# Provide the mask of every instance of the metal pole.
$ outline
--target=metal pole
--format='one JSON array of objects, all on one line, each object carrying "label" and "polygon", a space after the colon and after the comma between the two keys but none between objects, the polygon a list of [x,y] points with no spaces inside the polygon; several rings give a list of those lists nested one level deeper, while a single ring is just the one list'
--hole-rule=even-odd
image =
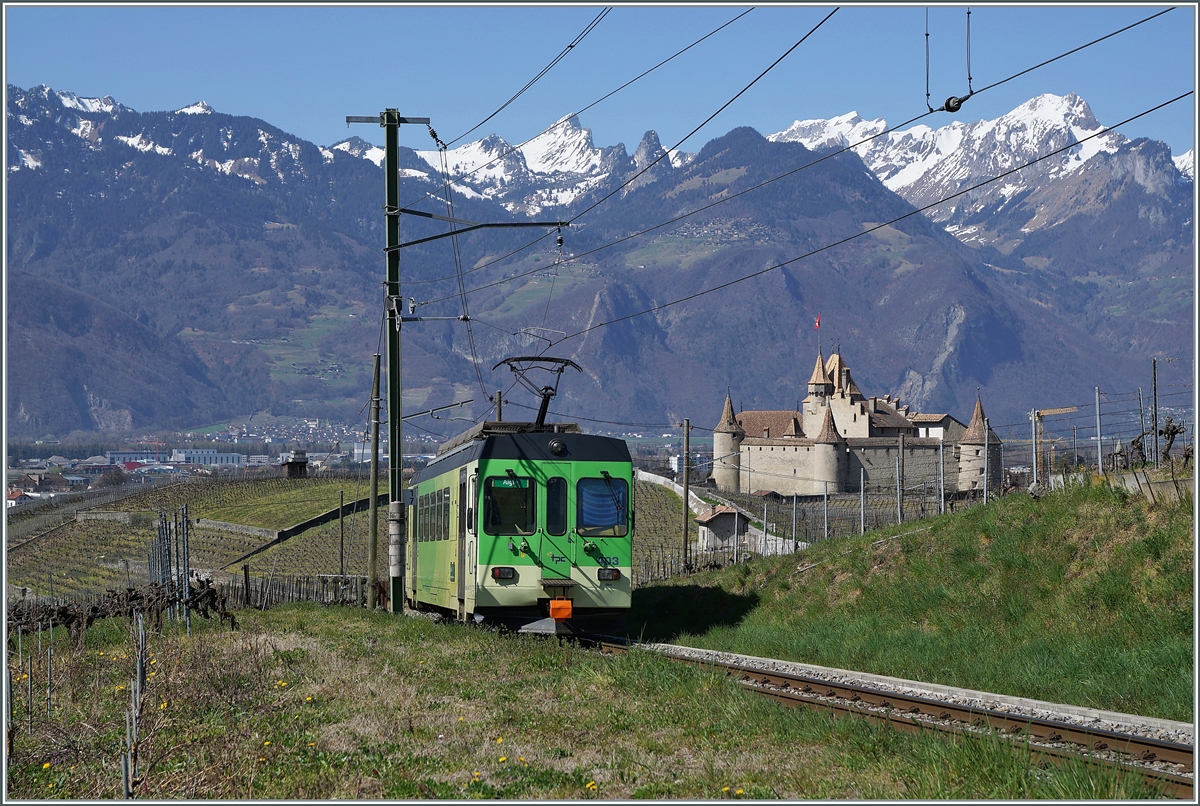
[{"label": "metal pole", "polygon": [[1033,470],[1033,484],[1038,483],[1037,450],[1037,410],[1033,409],[1030,414],[1031,424],[1031,447]]},{"label": "metal pole", "polygon": [[902,507],[901,498],[902,494],[900,476],[900,461],[898,455],[895,462],[896,484],[897,521],[897,524],[902,523]]},{"label": "metal pole", "polygon": [[345,577],[344,550],[344,490],[339,492],[339,498],[340,502],[339,511],[339,525],[340,541],[339,543],[340,575]]},{"label": "metal pole", "polygon": [[939,489],[939,514],[945,514],[945,499],[944,450],[944,440],[940,435],[939,440],[939,465],[938,469]]},{"label": "metal pole", "polygon": [[[372,435],[371,446],[370,521],[369,525],[367,609],[373,611],[376,605],[378,519],[379,453],[380,367],[381,356],[377,353],[374,357],[373,384],[371,402],[372,410],[371,419]],[[398,428],[398,423],[390,423]]]},{"label": "metal pole", "polygon": [[1095,387],[1096,428],[1097,450],[1098,472],[1104,473],[1102,450],[1101,423],[1100,404],[1100,391],[1098,387]]},{"label": "metal pole", "polygon": [[865,534],[866,529],[865,506],[865,468],[860,467],[860,534]]},{"label": "metal pole", "polygon": [[502,394],[501,390],[497,390],[495,397],[496,411],[496,422],[502,422]]},{"label": "metal pole", "polygon": [[823,537],[827,540],[829,536],[828,525],[828,482],[824,481],[823,500]]},{"label": "metal pole", "polygon": [[797,515],[797,494],[793,493],[792,531],[793,543],[793,551],[795,552],[798,546],[796,521]]},{"label": "metal pole", "polygon": [[989,453],[990,451],[989,429],[988,418],[984,417],[985,437],[985,449],[984,453],[985,465],[984,492],[984,502],[987,503],[988,499],[988,485],[990,473]]},{"label": "metal pole", "polygon": [[1156,469],[1160,468],[1160,448],[1158,440],[1159,425],[1158,416],[1157,364],[1157,358],[1152,358],[1152,385],[1153,407],[1154,451],[1154,460]]},{"label": "metal pole", "polygon": [[683,422],[683,443],[684,449],[683,492],[682,523],[684,566],[688,567],[689,553],[689,517],[690,513],[689,500],[690,452],[690,418],[685,418]]}]

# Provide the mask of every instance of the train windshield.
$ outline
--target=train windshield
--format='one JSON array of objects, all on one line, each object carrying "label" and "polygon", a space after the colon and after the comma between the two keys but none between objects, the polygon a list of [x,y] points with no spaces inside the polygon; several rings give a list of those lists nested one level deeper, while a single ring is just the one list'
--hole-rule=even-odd
[{"label": "train windshield", "polygon": [[581,478],[577,485],[577,531],[582,536],[619,537],[628,533],[628,486],[626,480],[613,478],[606,473],[600,478]]},{"label": "train windshield", "polygon": [[536,528],[535,506],[535,486],[531,477],[519,477],[511,474],[506,477],[490,477],[485,480],[483,498],[484,531],[490,535],[532,535]]}]

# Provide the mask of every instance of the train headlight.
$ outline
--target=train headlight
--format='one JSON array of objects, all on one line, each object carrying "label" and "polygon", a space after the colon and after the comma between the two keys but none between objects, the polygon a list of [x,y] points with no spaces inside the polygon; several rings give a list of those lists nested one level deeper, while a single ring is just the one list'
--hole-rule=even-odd
[{"label": "train headlight", "polygon": [[600,568],[597,572],[598,579],[602,581],[615,581],[621,578],[621,574],[618,568]]},{"label": "train headlight", "polygon": [[515,579],[516,575],[515,568],[511,567],[493,567],[491,570],[491,575],[494,580],[508,580]]}]

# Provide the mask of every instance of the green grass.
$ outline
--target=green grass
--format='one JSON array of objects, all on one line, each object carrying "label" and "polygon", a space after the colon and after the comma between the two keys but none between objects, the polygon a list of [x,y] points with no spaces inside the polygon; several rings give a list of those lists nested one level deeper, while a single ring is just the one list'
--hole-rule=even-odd
[{"label": "green grass", "polygon": [[[190,640],[169,622],[163,636],[150,638],[151,661],[139,733],[139,799],[347,799],[484,798],[568,800],[649,798],[720,799],[1140,798],[1151,796],[1134,778],[1079,768],[1044,771],[1030,768],[1023,754],[987,739],[904,734],[864,721],[780,706],[745,692],[725,677],[642,651],[611,657],[560,642],[355,610],[296,605],[264,612],[242,611],[237,633],[196,619]],[[129,679],[135,665],[131,638],[125,623],[113,618],[92,629],[80,650],[60,638],[54,652],[54,703],[48,719],[42,685],[35,686],[33,732],[26,732],[27,700],[18,696],[7,795],[15,799],[100,799],[118,795]],[[45,680],[45,654],[34,656],[33,679]],[[24,678],[17,676],[14,689],[24,693]]]},{"label": "green grass", "polygon": [[[1192,505],[1154,506],[1098,485],[1043,497],[1010,496],[992,504],[859,537],[821,543],[797,555],[754,560],[740,567],[648,587],[634,601],[633,630],[651,638],[1047,700],[1185,721],[1194,720]],[[696,626],[695,610],[713,614]]]}]

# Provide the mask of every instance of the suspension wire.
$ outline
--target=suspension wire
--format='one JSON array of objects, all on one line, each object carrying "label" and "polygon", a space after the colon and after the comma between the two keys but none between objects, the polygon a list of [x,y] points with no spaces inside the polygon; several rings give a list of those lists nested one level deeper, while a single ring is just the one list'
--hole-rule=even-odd
[{"label": "suspension wire", "polygon": [[[474,338],[468,306],[462,268],[461,253],[458,235],[454,234],[451,238],[453,256],[457,274],[463,321],[465,321],[472,363],[482,395],[487,399],[488,393],[483,381],[479,365],[479,358]],[[447,180],[444,186],[446,191],[445,202],[452,233],[456,228],[452,184]],[[448,171],[446,154],[447,146],[438,139],[435,132],[430,127],[430,133],[438,147],[443,178],[448,179]]]},{"label": "suspension wire", "polygon": [[1111,132],[1122,126],[1194,94],[1191,90],[1172,99],[1077,141],[1038,157],[1028,162],[897,217],[806,253],[716,286],[631,314],[608,321],[599,323],[563,337],[558,343],[583,335],[597,329],[661,310],[714,292],[767,273],[852,241],[871,233],[992,183],[1098,136]]},{"label": "suspension wire", "polygon": [[[876,138],[910,125],[937,111],[931,110],[849,145],[757,185],[656,225],[568,258],[564,262],[573,262],[587,256],[707,210],[807,168],[856,148]],[[1151,20],[1173,9],[1167,9],[1067,52],[994,83],[974,93],[979,94],[1020,76]],[[477,266],[465,273],[481,271],[528,249],[547,237],[547,233],[532,241],[510,252]],[[468,293],[484,290],[525,277],[542,269],[540,267],[470,289]],[[412,281],[416,284],[425,284],[444,281],[453,278],[443,277],[430,280]],[[441,297],[430,302],[439,302],[452,297]]]},{"label": "suspension wire", "polygon": [[968,97],[974,94],[972,87],[971,62],[971,37],[970,18],[971,12],[968,6],[966,20],[966,60],[968,84]]},{"label": "suspension wire", "polygon": [[670,149],[664,149],[662,154],[634,174],[615,189],[593,204],[571,218],[571,224],[598,207],[628,186],[668,155],[671,150],[678,149],[682,144],[710,122],[756,84],[830,19],[841,7],[834,9],[819,22],[748,84],[680,140]]},{"label": "suspension wire", "polygon": [[638,81],[714,35],[755,9],[750,8],[716,28],[670,56],[596,100],[553,124],[538,134],[512,147],[486,162],[467,172],[455,176],[452,181],[460,181],[471,176],[505,158],[539,137],[563,125],[572,118],[582,114]]},{"label": "suspension wire", "polygon": [[605,7],[571,43],[566,46],[555,58],[514,95],[497,109],[469,130],[451,140],[451,145],[461,140],[484,125],[515,101],[555,66],[577,45],[612,11],[612,7]]},{"label": "suspension wire", "polygon": [[930,113],[934,111],[929,102],[930,96],[930,47],[929,36],[929,10],[926,6],[925,13],[925,23],[926,21],[925,40],[926,69],[925,73],[926,81],[926,106]]},{"label": "suspension wire", "polygon": [[977,94],[994,88],[1034,70],[1038,69],[1119,34],[1150,21],[1171,11],[1175,8],[1171,7],[1147,17],[1071,50],[1040,63],[980,89]]},{"label": "suspension wire", "polygon": [[[747,85],[701,123],[669,149],[664,149],[662,154],[637,172],[610,193],[576,215],[569,222],[573,223],[581,217],[595,209],[625,188],[710,122],[775,67],[819,28],[839,9],[835,8],[812,29]],[[471,272],[480,271],[496,263],[507,259],[528,249],[548,237],[548,232],[526,244],[472,269]],[[506,279],[508,280],[519,279],[542,269],[541,267]],[[594,253],[603,246],[580,255],[574,256],[569,260],[573,261],[584,255]],[[440,282],[450,278],[438,278],[433,280],[420,281],[424,283]],[[471,290],[471,292],[496,285],[494,283]],[[629,238],[623,238],[608,245],[613,245]],[[442,301],[444,297],[433,301]],[[920,118],[914,118],[910,123]]]}]

